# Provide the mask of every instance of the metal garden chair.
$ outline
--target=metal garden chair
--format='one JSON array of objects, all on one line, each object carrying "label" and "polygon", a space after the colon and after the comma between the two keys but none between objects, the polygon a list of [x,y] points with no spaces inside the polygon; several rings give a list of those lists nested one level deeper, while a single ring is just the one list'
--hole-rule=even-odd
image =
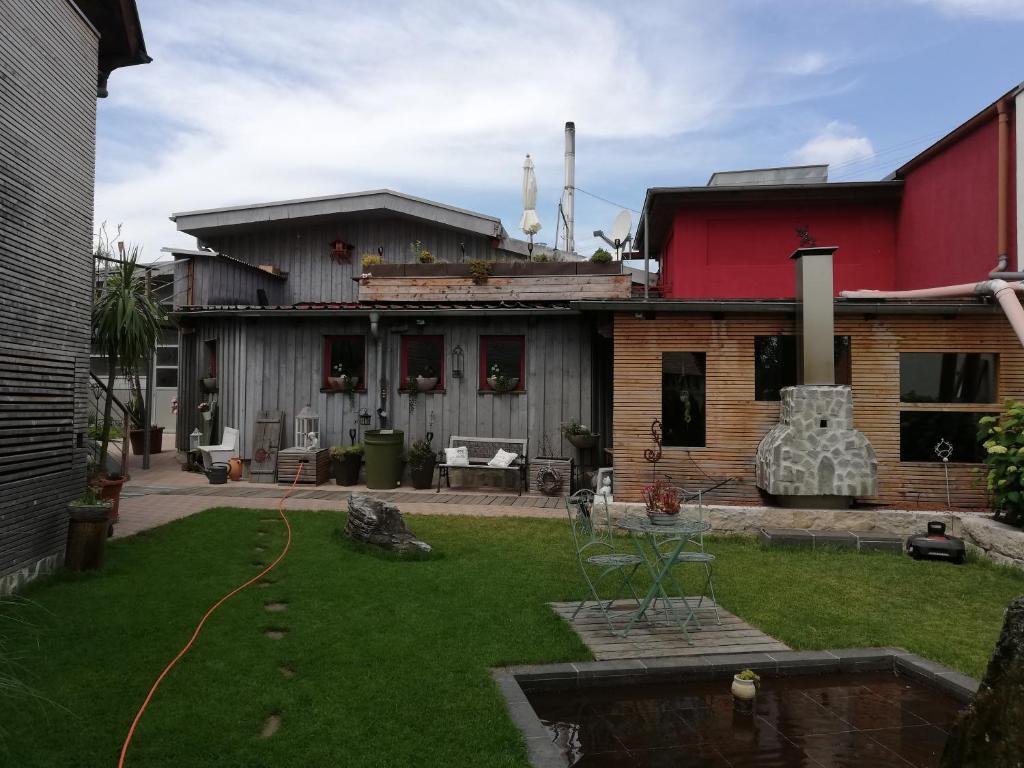
[{"label": "metal garden chair", "polygon": [[[700,608],[706,595],[710,592],[717,623],[722,625],[713,583],[713,565],[716,560],[716,556],[706,551],[704,543],[704,533],[702,529],[697,533],[685,537],[687,540],[682,550],[675,552],[681,537],[655,537],[655,547],[663,563],[671,558],[673,566],[694,564],[704,566],[704,581],[696,608]],[[697,521],[702,523],[704,514],[702,497],[703,491],[689,491],[680,487],[678,491],[681,504],[697,500]],[[677,594],[681,596],[685,594],[670,570],[669,578]],[[699,621],[694,614],[693,618],[699,628]]]},{"label": "metal garden chair", "polygon": [[[610,629],[615,630],[608,610],[613,602],[623,596],[627,588],[639,608],[640,602],[631,582],[632,576],[644,561],[639,555],[617,552],[607,504],[603,504],[604,520],[597,520],[595,515],[596,509],[594,492],[584,489],[565,499],[576,558],[583,576],[596,603],[592,608],[600,610]],[[616,574],[621,576],[614,596],[605,602],[597,587],[609,577]],[[588,602],[584,597],[570,617],[574,619]]]}]

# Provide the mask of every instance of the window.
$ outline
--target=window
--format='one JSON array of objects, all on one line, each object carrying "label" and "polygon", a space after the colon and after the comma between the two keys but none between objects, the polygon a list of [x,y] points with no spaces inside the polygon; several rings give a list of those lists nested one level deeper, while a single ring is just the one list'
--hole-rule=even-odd
[{"label": "window", "polygon": [[706,354],[702,352],[667,352],[662,354],[662,406],[663,446],[703,447],[706,443],[706,391],[705,386]]},{"label": "window", "polygon": [[984,459],[984,452],[977,437],[979,418],[991,414],[971,412],[902,411],[900,415],[900,460],[906,462],[941,462],[941,458],[934,452],[940,440],[945,440],[953,446],[950,462],[979,463]]},{"label": "window", "polygon": [[155,361],[155,386],[159,388],[176,388],[178,381],[178,338],[177,331],[173,329],[167,329],[162,332],[156,348]]},{"label": "window", "polygon": [[347,376],[351,379],[355,379],[354,388],[359,391],[365,391],[366,387],[365,366],[365,337],[353,336],[324,336],[323,354],[322,387],[326,389],[338,389],[331,386],[328,377],[336,377]]},{"label": "window", "polygon": [[503,336],[481,336],[480,341],[480,391],[525,391],[525,336],[504,335]]},{"label": "window", "polygon": [[217,375],[218,366],[217,345],[217,340],[211,340],[205,342],[206,355],[207,361],[206,377],[215,378]]},{"label": "window", "polygon": [[401,380],[403,389],[408,387],[409,378],[437,379],[436,385],[431,389],[444,389],[444,337],[439,335],[402,336],[401,355]]},{"label": "window", "polygon": [[944,403],[996,403],[996,389],[995,380],[998,355],[991,353],[961,353],[905,352],[900,354],[900,389],[902,402]]},{"label": "window", "polygon": [[[782,387],[797,385],[798,381],[797,350],[798,337],[791,335],[755,336],[755,401],[779,401]],[[850,336],[835,336],[834,341],[835,384],[851,385]]]}]

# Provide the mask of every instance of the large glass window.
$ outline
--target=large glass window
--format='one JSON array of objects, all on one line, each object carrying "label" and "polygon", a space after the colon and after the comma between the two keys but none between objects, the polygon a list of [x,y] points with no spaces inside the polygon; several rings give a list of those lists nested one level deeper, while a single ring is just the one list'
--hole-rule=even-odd
[{"label": "large glass window", "polygon": [[662,354],[662,410],[663,442],[664,446],[704,447],[706,443],[706,354],[702,352],[667,352]]},{"label": "large glass window", "polygon": [[996,370],[998,355],[993,353],[933,352],[905,352],[900,354],[900,389],[902,402],[948,403],[996,403]]},{"label": "large glass window", "polygon": [[178,383],[178,335],[176,329],[165,329],[161,334],[156,350],[155,361],[155,386],[159,388],[176,388]]},{"label": "large glass window", "polygon": [[935,449],[943,439],[952,446],[951,462],[980,463],[985,456],[977,436],[979,418],[991,414],[971,412],[901,411],[900,416],[900,460],[907,462],[941,462],[941,458]]},{"label": "large glass window", "polygon": [[[365,365],[365,336],[324,336],[323,357],[322,387],[326,389],[352,388],[364,392],[366,388]],[[331,377],[336,380],[346,377],[350,380],[355,379],[354,386],[337,384],[330,381]]]},{"label": "large glass window", "polygon": [[437,379],[433,388],[440,389],[444,387],[444,337],[439,335],[402,336],[401,361],[401,370],[402,386],[407,389],[417,385],[411,381],[419,377],[423,380]]},{"label": "large glass window", "polygon": [[480,390],[515,391],[525,390],[525,337],[520,335],[505,335],[501,336],[480,336]]},{"label": "large glass window", "polygon": [[[759,401],[780,401],[781,388],[798,384],[797,346],[798,337],[791,335],[755,336],[755,399]],[[835,336],[834,341],[835,384],[851,385],[851,342],[849,336]]]}]

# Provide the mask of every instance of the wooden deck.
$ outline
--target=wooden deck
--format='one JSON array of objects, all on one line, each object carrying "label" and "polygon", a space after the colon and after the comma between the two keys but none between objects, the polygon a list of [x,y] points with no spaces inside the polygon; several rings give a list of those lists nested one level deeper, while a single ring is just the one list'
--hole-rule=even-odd
[{"label": "wooden deck", "polygon": [[[638,622],[627,637],[612,632],[600,611],[591,607],[596,604],[590,601],[574,620],[570,618],[578,603],[550,603],[551,608],[569,623],[593,653],[596,660],[691,656],[711,654],[765,652],[790,650],[788,646],[743,621],[720,607],[721,625],[717,624],[712,602],[706,597],[702,606],[695,611],[701,624],[700,628],[689,627],[691,645],[676,625],[665,623],[662,617],[658,623]],[[612,605],[613,625],[618,632],[624,630],[636,605],[632,600],[619,600]],[[675,599],[672,604],[681,615],[686,615],[681,600]],[[689,597],[691,604],[696,605],[698,598]],[[649,611],[647,616],[656,615],[654,611]]]}]

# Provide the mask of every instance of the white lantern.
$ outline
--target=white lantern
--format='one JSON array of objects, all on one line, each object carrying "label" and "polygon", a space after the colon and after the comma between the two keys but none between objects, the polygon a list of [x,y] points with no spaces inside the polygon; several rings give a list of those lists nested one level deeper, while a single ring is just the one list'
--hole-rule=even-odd
[{"label": "white lantern", "polygon": [[294,444],[296,448],[313,451],[319,449],[320,439],[320,417],[307,404],[298,414],[295,420],[295,439]]},{"label": "white lantern", "polygon": [[189,445],[190,451],[197,451],[199,447],[202,435],[199,429],[195,428],[189,436]]}]

